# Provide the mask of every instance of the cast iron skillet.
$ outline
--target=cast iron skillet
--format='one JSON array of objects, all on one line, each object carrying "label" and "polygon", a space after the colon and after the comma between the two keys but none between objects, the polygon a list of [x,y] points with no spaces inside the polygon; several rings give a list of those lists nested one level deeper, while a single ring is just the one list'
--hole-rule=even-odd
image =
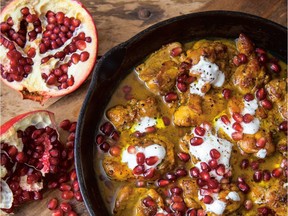
[{"label": "cast iron skillet", "polygon": [[83,198],[90,215],[95,215],[102,216],[109,215],[101,196],[97,187],[97,179],[93,169],[93,149],[95,146],[95,136],[107,104],[114,91],[125,76],[129,73],[131,68],[135,66],[149,54],[158,49],[165,44],[176,41],[183,42],[210,37],[237,38],[240,33],[245,33],[260,47],[264,48],[286,61],[287,57],[287,28],[265,19],[243,13],[226,11],[210,11],[185,15],[173,18],[159,23],[141,32],[129,40],[113,48],[104,55],[97,64],[94,70],[92,80],[86,97],[83,104],[78,121],[75,150],[76,168]]}]

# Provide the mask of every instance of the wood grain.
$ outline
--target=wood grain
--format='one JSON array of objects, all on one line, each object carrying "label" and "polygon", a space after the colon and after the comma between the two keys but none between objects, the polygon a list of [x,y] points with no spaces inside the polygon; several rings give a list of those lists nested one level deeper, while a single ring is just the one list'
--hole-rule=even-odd
[{"label": "wood grain", "polygon": [[[91,13],[97,26],[99,39],[99,55],[102,55],[114,46],[127,40],[137,33],[154,24],[160,21],[173,17],[194,12],[213,10],[229,10],[245,12],[263,17],[269,19],[282,25],[287,26],[287,0],[272,0],[274,1],[260,0],[255,1],[247,0],[164,0],[160,1],[150,0],[127,0],[82,0],[82,2]],[[47,109],[55,113],[57,122],[64,119],[77,120],[78,114],[89,85],[89,78],[78,90],[62,98],[51,105],[43,107],[36,103],[21,99],[17,92],[12,91],[1,83],[0,86],[1,92],[0,96],[1,104],[1,124],[17,114],[37,109]],[[45,193],[42,201],[28,204],[19,209],[15,215],[21,216],[40,215],[42,216],[51,215],[51,211],[48,210],[46,206],[49,199],[55,196],[60,197],[60,192],[56,190]],[[88,215],[83,203],[73,202],[73,206],[79,215]],[[5,0],[1,0],[1,8],[9,2]]]}]

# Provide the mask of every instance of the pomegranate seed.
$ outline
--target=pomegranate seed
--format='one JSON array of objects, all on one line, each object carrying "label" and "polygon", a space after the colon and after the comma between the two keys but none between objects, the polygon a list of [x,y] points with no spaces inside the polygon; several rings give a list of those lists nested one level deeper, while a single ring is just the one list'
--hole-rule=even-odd
[{"label": "pomegranate seed", "polygon": [[72,19],[71,24],[72,26],[77,27],[81,24],[81,21],[78,19]]},{"label": "pomegranate seed", "polygon": [[73,198],[74,194],[72,191],[63,191],[61,195],[62,198],[66,200],[69,200]]},{"label": "pomegranate seed", "polygon": [[133,174],[135,175],[139,175],[143,174],[145,169],[143,165],[137,165],[133,170]]},{"label": "pomegranate seed", "polygon": [[27,16],[29,13],[29,8],[27,7],[25,7],[21,9],[21,13],[25,16]]},{"label": "pomegranate seed", "polygon": [[200,162],[201,169],[204,171],[209,171],[207,172],[211,171],[211,169],[207,163],[205,162]]},{"label": "pomegranate seed", "polygon": [[208,171],[204,171],[200,172],[199,176],[201,179],[206,181],[210,179],[211,177]]},{"label": "pomegranate seed", "polygon": [[243,64],[247,63],[248,61],[248,59],[246,55],[242,53],[240,53],[237,55],[240,60],[240,63]]},{"label": "pomegranate seed", "polygon": [[100,129],[105,135],[110,136],[112,132],[114,129],[113,125],[109,122],[105,122],[100,128]]},{"label": "pomegranate seed", "polygon": [[186,153],[182,152],[179,152],[177,155],[181,161],[186,162],[188,162],[190,159],[190,155]]},{"label": "pomegranate seed", "polygon": [[273,177],[278,178],[282,176],[283,172],[282,168],[277,168],[271,171],[273,172],[271,173]]},{"label": "pomegranate seed", "polygon": [[179,56],[182,52],[182,48],[180,47],[176,47],[174,48],[170,51],[170,55],[173,57]]},{"label": "pomegranate seed", "polygon": [[77,216],[76,212],[72,211],[70,211],[70,213],[69,211],[67,215],[70,216]]},{"label": "pomegranate seed", "polygon": [[186,92],[188,89],[187,85],[185,83],[179,82],[178,81],[177,86],[178,90],[181,92]]},{"label": "pomegranate seed", "polygon": [[254,160],[251,164],[251,168],[254,170],[258,170],[259,168],[259,162],[255,161]]},{"label": "pomegranate seed", "polygon": [[264,170],[263,173],[263,180],[265,181],[269,181],[271,177],[271,173],[267,170]]},{"label": "pomegranate seed", "polygon": [[246,210],[251,210],[253,207],[253,202],[250,200],[245,200],[244,202],[244,206]]},{"label": "pomegranate seed", "polygon": [[244,95],[244,100],[248,102],[252,101],[254,99],[254,95],[250,93],[248,93]]},{"label": "pomegranate seed", "polygon": [[183,191],[181,188],[177,187],[172,187],[170,190],[171,193],[176,195],[180,195]]},{"label": "pomegranate seed", "polygon": [[247,159],[243,159],[241,162],[240,167],[243,169],[247,169],[249,166],[249,160]]},{"label": "pomegranate seed", "polygon": [[196,146],[200,145],[205,141],[200,137],[194,137],[190,139],[190,143],[192,146]]},{"label": "pomegranate seed", "polygon": [[256,95],[257,99],[261,101],[262,100],[266,98],[266,93],[264,88],[261,88],[256,91]]},{"label": "pomegranate seed", "polygon": [[7,152],[10,157],[13,158],[18,154],[18,149],[14,146],[10,146]]},{"label": "pomegranate seed", "polygon": [[140,152],[139,151],[136,155],[136,161],[138,165],[143,165],[145,161],[145,157],[144,153]]},{"label": "pomegranate seed", "polygon": [[187,216],[197,216],[198,215],[199,216],[199,214],[197,214],[197,210],[195,209],[189,209],[187,212]]},{"label": "pomegranate seed", "polygon": [[16,156],[16,161],[18,161],[20,163],[26,163],[27,161],[27,157],[24,152],[19,152]]},{"label": "pomegranate seed", "polygon": [[76,191],[74,194],[75,199],[79,202],[82,202],[83,200],[83,198],[80,191]]},{"label": "pomegranate seed", "polygon": [[87,51],[85,51],[81,53],[80,56],[80,61],[83,62],[87,61],[90,55]]},{"label": "pomegranate seed", "polygon": [[272,211],[272,210],[267,207],[260,207],[256,210],[258,211],[258,215],[261,216],[275,215]]},{"label": "pomegranate seed", "polygon": [[222,121],[225,125],[229,125],[230,123],[230,121],[227,115],[222,115],[221,118]]},{"label": "pomegranate seed", "polygon": [[127,149],[128,153],[131,154],[135,154],[136,153],[136,149],[135,146],[129,146]]},{"label": "pomegranate seed", "polygon": [[243,117],[240,113],[236,112],[232,114],[233,119],[238,123],[241,123],[243,121]]},{"label": "pomegranate seed", "polygon": [[177,179],[177,178],[176,174],[172,173],[173,172],[168,172],[167,174],[166,172],[166,177],[169,181],[173,181]]},{"label": "pomegranate seed", "polygon": [[280,123],[278,128],[280,132],[281,131],[282,131],[286,133],[287,135],[288,122],[286,121],[284,121]]},{"label": "pomegranate seed", "polygon": [[200,136],[204,136],[206,131],[203,127],[197,126],[194,131],[196,135]]},{"label": "pomegranate seed", "polygon": [[274,107],[273,106],[272,102],[267,99],[263,99],[261,102],[262,107],[268,110],[270,110]]},{"label": "pomegranate seed", "polygon": [[240,191],[241,191],[246,194],[247,193],[251,190],[250,189],[249,185],[244,182],[239,182],[241,183],[237,183],[239,184],[237,185]]},{"label": "pomegranate seed", "polygon": [[190,175],[195,178],[198,178],[200,173],[199,169],[196,167],[192,167],[190,170]]},{"label": "pomegranate seed", "polygon": [[219,164],[217,168],[216,167],[216,171],[217,175],[223,176],[225,173],[225,166],[223,164]]},{"label": "pomegranate seed", "polygon": [[155,130],[157,130],[155,126],[149,126],[151,127],[146,127],[145,130],[146,133],[153,133],[157,131]]},{"label": "pomegranate seed", "polygon": [[210,155],[212,159],[219,159],[221,155],[219,151],[216,149],[211,149],[210,151]]},{"label": "pomegranate seed", "polygon": [[208,165],[212,168],[210,169],[216,169],[218,165],[218,163],[216,159],[212,159],[208,161]]},{"label": "pomegranate seed", "polygon": [[146,164],[150,166],[151,166],[157,163],[159,159],[157,156],[152,156],[150,157],[145,159]]},{"label": "pomegranate seed", "polygon": [[65,202],[62,202],[60,205],[60,209],[64,211],[64,212],[68,212],[72,210],[72,209],[71,205]]},{"label": "pomegranate seed", "polygon": [[272,63],[270,66],[270,68],[273,72],[278,73],[282,70],[281,69],[280,65],[276,63]]},{"label": "pomegranate seed", "polygon": [[155,201],[149,196],[147,197],[144,199],[143,199],[142,203],[143,201],[143,204],[147,207],[151,207],[149,208],[154,207],[156,207],[157,203],[156,205]]},{"label": "pomegranate seed", "polygon": [[53,182],[48,182],[48,188],[51,189],[56,189],[54,188],[58,187],[58,182],[52,181]]},{"label": "pomegranate seed", "polygon": [[52,198],[48,203],[47,208],[51,210],[53,210],[57,208],[58,204],[58,200],[56,198]]},{"label": "pomegranate seed", "polygon": [[185,211],[186,207],[185,203],[183,201],[181,202],[175,202],[171,205],[171,209],[175,210],[173,211],[181,212]]},{"label": "pomegranate seed", "polygon": [[243,117],[243,122],[245,123],[249,123],[254,120],[254,116],[250,115],[252,114],[246,113]]},{"label": "pomegranate seed", "polygon": [[36,200],[42,200],[43,198],[42,194],[40,192],[36,191],[34,191],[33,199]]},{"label": "pomegranate seed", "polygon": [[256,48],[255,51],[257,54],[266,54],[266,51],[264,49],[260,48]]},{"label": "pomegranate seed", "polygon": [[253,178],[255,182],[260,182],[262,179],[262,171],[255,171],[253,175]]},{"label": "pomegranate seed", "polygon": [[96,143],[99,145],[103,143],[105,139],[106,138],[102,135],[100,134],[96,136]]},{"label": "pomegranate seed", "polygon": [[232,91],[230,89],[224,88],[226,89],[223,89],[222,93],[224,97],[226,100],[230,99],[232,95]]},{"label": "pomegranate seed", "polygon": [[146,179],[150,179],[154,177],[155,173],[155,168],[148,168],[150,169],[146,169],[143,174],[144,178]]},{"label": "pomegranate seed", "polygon": [[167,103],[171,103],[177,100],[178,100],[178,96],[177,93],[173,92],[170,92],[165,95],[164,99]]},{"label": "pomegranate seed", "polygon": [[77,49],[81,50],[81,51],[85,49],[86,47],[86,42],[83,40],[78,40],[78,42],[77,40],[75,44],[77,48]]},{"label": "pomegranate seed", "polygon": [[116,146],[113,146],[109,149],[109,153],[113,156],[119,156],[121,154],[121,150],[120,147]]},{"label": "pomegranate seed", "polygon": [[64,183],[62,183],[59,188],[61,191],[70,191],[71,189],[71,185]]},{"label": "pomegranate seed", "polygon": [[178,168],[180,169],[177,169],[175,173],[177,177],[183,177],[187,175],[188,174],[186,170],[182,168]]},{"label": "pomegranate seed", "polygon": [[105,142],[100,145],[100,149],[104,152],[108,152],[110,148],[110,147],[109,143]]},{"label": "pomegranate seed", "polygon": [[214,200],[213,199],[210,195],[206,195],[203,197],[203,201],[205,204],[209,204],[213,203]]},{"label": "pomegranate seed", "polygon": [[70,172],[70,179],[71,181],[75,181],[77,178],[76,170],[74,169],[73,168]]},{"label": "pomegranate seed", "polygon": [[52,214],[52,216],[63,216],[64,215],[62,210],[60,209],[56,209],[58,210],[54,210]]},{"label": "pomegranate seed", "polygon": [[238,141],[242,139],[243,137],[243,133],[241,132],[233,132],[232,135],[232,139],[236,141]]},{"label": "pomegranate seed", "polygon": [[266,141],[265,137],[262,137],[258,139],[256,143],[256,147],[260,148],[264,148],[266,144],[267,141]]},{"label": "pomegranate seed", "polygon": [[167,186],[170,182],[168,181],[170,180],[165,179],[161,179],[159,180],[158,181],[158,186],[163,187]]},{"label": "pomegranate seed", "polygon": [[209,179],[207,182],[207,184],[208,188],[213,189],[217,189],[219,186],[219,182],[215,179]]},{"label": "pomegranate seed", "polygon": [[[240,123],[235,122],[234,124],[233,122],[232,128],[237,131],[240,132],[244,131],[243,130],[243,129]],[[232,134],[232,136],[233,136],[233,135]]]},{"label": "pomegranate seed", "polygon": [[234,56],[233,58],[233,62],[235,66],[239,66],[241,63],[241,61],[239,57],[238,56]]}]

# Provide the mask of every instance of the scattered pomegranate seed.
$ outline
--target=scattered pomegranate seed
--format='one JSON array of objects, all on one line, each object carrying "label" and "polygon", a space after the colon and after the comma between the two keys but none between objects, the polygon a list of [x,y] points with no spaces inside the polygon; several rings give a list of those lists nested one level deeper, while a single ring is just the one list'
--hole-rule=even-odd
[{"label": "scattered pomegranate seed", "polygon": [[260,170],[256,171],[255,171],[253,175],[253,178],[255,182],[260,182],[262,179],[263,174],[262,171],[258,171]]},{"label": "scattered pomegranate seed", "polygon": [[227,115],[222,115],[221,118],[222,121],[225,125],[229,125],[230,123],[230,121]]},{"label": "scattered pomegranate seed", "polygon": [[151,166],[157,163],[159,159],[157,156],[152,156],[150,157],[145,159],[145,163],[150,166]]},{"label": "scattered pomegranate seed", "polygon": [[272,63],[270,66],[270,68],[273,72],[278,73],[282,70],[281,69],[280,65],[276,63]]},{"label": "scattered pomegranate seed", "polygon": [[178,100],[178,96],[177,93],[173,92],[170,92],[166,94],[164,98],[167,103],[171,103],[177,100]]},{"label": "scattered pomegranate seed", "polygon": [[181,202],[175,202],[171,205],[171,209],[172,209],[177,212],[183,212],[186,208],[186,206],[184,202],[183,201]]},{"label": "scattered pomegranate seed", "polygon": [[247,169],[249,166],[249,160],[247,159],[243,159],[241,162],[240,167],[243,169]]},{"label": "scattered pomegranate seed", "polygon": [[182,52],[182,48],[180,47],[176,47],[172,49],[170,53],[171,56],[174,57],[179,56]]},{"label": "scattered pomegranate seed", "polygon": [[250,189],[249,185],[244,182],[239,182],[241,183],[237,183],[239,184],[237,185],[240,191],[241,191],[246,194],[247,193],[251,190]]},{"label": "scattered pomegranate seed", "polygon": [[282,176],[283,172],[282,168],[277,168],[271,171],[273,172],[271,173],[273,177],[278,178]]},{"label": "scattered pomegranate seed", "polygon": [[206,204],[212,204],[214,200],[213,199],[210,195],[205,195],[203,198],[203,202]]},{"label": "scattered pomegranate seed", "polygon": [[196,167],[192,167],[190,170],[190,175],[195,178],[198,178],[200,173],[199,169]]},{"label": "scattered pomegranate seed", "polygon": [[244,206],[246,210],[251,210],[253,207],[253,202],[250,200],[245,200],[244,202]]},{"label": "scattered pomegranate seed", "polygon": [[64,215],[62,210],[61,209],[57,209],[53,211],[52,216],[63,216]]},{"label": "scattered pomegranate seed", "polygon": [[254,116],[250,115],[252,114],[246,113],[243,117],[243,122],[245,123],[249,123],[254,120]]},{"label": "scattered pomegranate seed", "polygon": [[[233,122],[232,128],[237,131],[240,132],[244,131],[243,130],[243,129],[240,123],[236,122],[234,124]],[[233,135],[232,134],[232,136],[233,136]]]},{"label": "scattered pomegranate seed", "polygon": [[60,204],[60,209],[64,212],[70,212],[72,209],[71,205],[69,203],[63,202]]},{"label": "scattered pomegranate seed", "polygon": [[155,171],[155,168],[151,167],[153,168],[146,169],[143,174],[144,178],[146,179],[150,179],[154,177],[156,169]]},{"label": "scattered pomegranate seed", "polygon": [[62,198],[66,200],[69,200],[73,198],[74,194],[72,191],[63,191],[61,195]]},{"label": "scattered pomegranate seed", "polygon": [[263,180],[265,181],[269,181],[271,179],[271,175],[270,171],[266,170],[264,170],[263,173]]},{"label": "scattered pomegranate seed", "polygon": [[273,107],[273,105],[271,101],[267,99],[263,99],[261,102],[262,107],[266,109],[267,110],[271,110]]},{"label": "scattered pomegranate seed", "polygon": [[232,135],[232,139],[236,141],[238,141],[242,139],[243,137],[243,133],[241,132],[233,132]]},{"label": "scattered pomegranate seed", "polygon": [[187,85],[185,83],[179,82],[178,81],[177,86],[178,90],[181,92],[186,92],[188,89]]},{"label": "scattered pomegranate seed", "polygon": [[226,89],[223,89],[222,93],[224,97],[226,100],[230,99],[232,95],[232,91],[230,89],[224,88]]},{"label": "scattered pomegranate seed", "polygon": [[156,204],[154,200],[149,196],[145,198],[144,198],[142,202],[143,202],[143,204],[147,207],[151,207],[149,208],[153,207],[156,207]]},{"label": "scattered pomegranate seed", "polygon": [[200,166],[203,171],[209,171],[207,172],[211,171],[211,169],[207,163],[205,162],[200,162]]},{"label": "scattered pomegranate seed", "polygon": [[205,141],[200,137],[194,137],[190,139],[190,143],[192,146],[196,146],[200,145]]},{"label": "scattered pomegranate seed", "polygon": [[83,200],[82,196],[80,191],[75,191],[74,194],[75,199],[79,202],[82,202]]},{"label": "scattered pomegranate seed", "polygon": [[260,148],[264,148],[266,144],[267,141],[265,137],[262,137],[258,139],[256,143],[256,147]]},{"label": "scattered pomegranate seed", "polygon": [[77,216],[76,212],[72,211],[70,211],[70,213],[69,211],[67,215],[70,216]]},{"label": "scattered pomegranate seed", "polygon": [[212,159],[208,161],[208,165],[212,168],[210,169],[216,169],[218,165],[218,163],[216,159]]},{"label": "scattered pomegranate seed", "polygon": [[244,100],[248,102],[252,101],[254,99],[254,95],[250,93],[248,93],[244,95]]},{"label": "scattered pomegranate seed", "polygon": [[165,179],[159,179],[158,182],[158,186],[160,187],[164,187],[168,185],[170,183],[169,180]]},{"label": "scattered pomegranate seed", "polygon": [[176,186],[174,188],[173,186],[170,190],[171,193],[174,194],[179,195],[184,191],[182,189]]},{"label": "scattered pomegranate seed", "polygon": [[187,175],[188,174],[186,170],[184,168],[180,168],[175,171],[175,175],[178,177],[183,177]]},{"label": "scattered pomegranate seed", "polygon": [[72,187],[70,187],[72,186],[66,183],[62,183],[59,187],[60,190],[63,191],[70,191]]},{"label": "scattered pomegranate seed", "polygon": [[194,131],[195,131],[195,134],[199,136],[204,136],[206,131],[205,128],[198,126],[197,126]]},{"label": "scattered pomegranate seed", "polygon": [[169,126],[171,122],[170,121],[169,117],[163,116],[162,119],[164,123],[165,126]]},{"label": "scattered pomegranate seed", "polygon": [[190,159],[190,155],[186,153],[182,152],[179,152],[177,155],[180,160],[184,162],[188,162]]},{"label": "scattered pomegranate seed", "polygon": [[256,95],[257,99],[261,101],[262,100],[266,98],[266,92],[264,88],[261,88],[256,91]]},{"label": "scattered pomegranate seed", "polygon": [[145,161],[145,157],[144,153],[140,152],[139,151],[136,155],[136,160],[138,165],[143,165]]},{"label": "scattered pomegranate seed", "polygon": [[221,155],[219,151],[216,149],[211,149],[210,151],[210,155],[212,159],[219,159]]},{"label": "scattered pomegranate seed", "polygon": [[199,177],[204,180],[207,181],[211,178],[211,177],[208,171],[202,171],[201,173],[200,171]]},{"label": "scattered pomegranate seed", "polygon": [[217,175],[222,176],[225,174],[225,166],[223,164],[219,164],[217,168],[216,167],[216,171]]},{"label": "scattered pomegranate seed", "polygon": [[135,154],[136,153],[136,149],[135,146],[129,146],[127,149],[128,153],[131,154]]},{"label": "scattered pomegranate seed", "polygon": [[136,175],[138,175],[143,174],[145,169],[143,165],[137,165],[133,170],[133,174]]},{"label": "scattered pomegranate seed", "polygon": [[104,152],[108,152],[110,148],[110,147],[109,143],[105,142],[100,145],[100,149]]},{"label": "scattered pomegranate seed", "polygon": [[233,119],[238,123],[241,123],[243,121],[243,117],[240,113],[236,112],[232,114]]},{"label": "scattered pomegranate seed", "polygon": [[262,216],[275,215],[270,208],[266,207],[259,207],[257,210],[259,216]]},{"label": "scattered pomegranate seed", "polygon": [[287,135],[288,122],[286,121],[284,121],[280,123],[278,129],[279,127],[279,131],[282,131],[286,133]]},{"label": "scattered pomegranate seed", "polygon": [[113,156],[119,156],[121,153],[121,148],[118,146],[112,146],[111,148],[110,146],[109,153]]},{"label": "scattered pomegranate seed", "polygon": [[177,179],[177,178],[176,174],[172,173],[173,172],[168,172],[167,174],[166,172],[166,177],[169,181],[173,181]]},{"label": "scattered pomegranate seed", "polygon": [[48,209],[53,210],[57,208],[58,204],[58,200],[55,198],[51,198],[53,199],[49,200],[47,207]]},{"label": "scattered pomegranate seed", "polygon": [[75,192],[76,191],[80,191],[79,182],[76,180],[72,182],[73,191]]}]

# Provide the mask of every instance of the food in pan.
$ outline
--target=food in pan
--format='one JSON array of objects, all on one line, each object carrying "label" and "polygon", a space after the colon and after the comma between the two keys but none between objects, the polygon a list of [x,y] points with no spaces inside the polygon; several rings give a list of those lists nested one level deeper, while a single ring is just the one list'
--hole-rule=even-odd
[{"label": "food in pan", "polygon": [[176,42],[165,45],[150,55],[125,78],[112,97],[96,137],[97,149],[95,156],[95,168],[99,181],[99,187],[108,208],[113,215],[158,215],[286,215],[287,207],[287,65],[263,49],[258,47],[243,33],[235,40],[231,40],[219,38],[203,39],[183,44]]}]

